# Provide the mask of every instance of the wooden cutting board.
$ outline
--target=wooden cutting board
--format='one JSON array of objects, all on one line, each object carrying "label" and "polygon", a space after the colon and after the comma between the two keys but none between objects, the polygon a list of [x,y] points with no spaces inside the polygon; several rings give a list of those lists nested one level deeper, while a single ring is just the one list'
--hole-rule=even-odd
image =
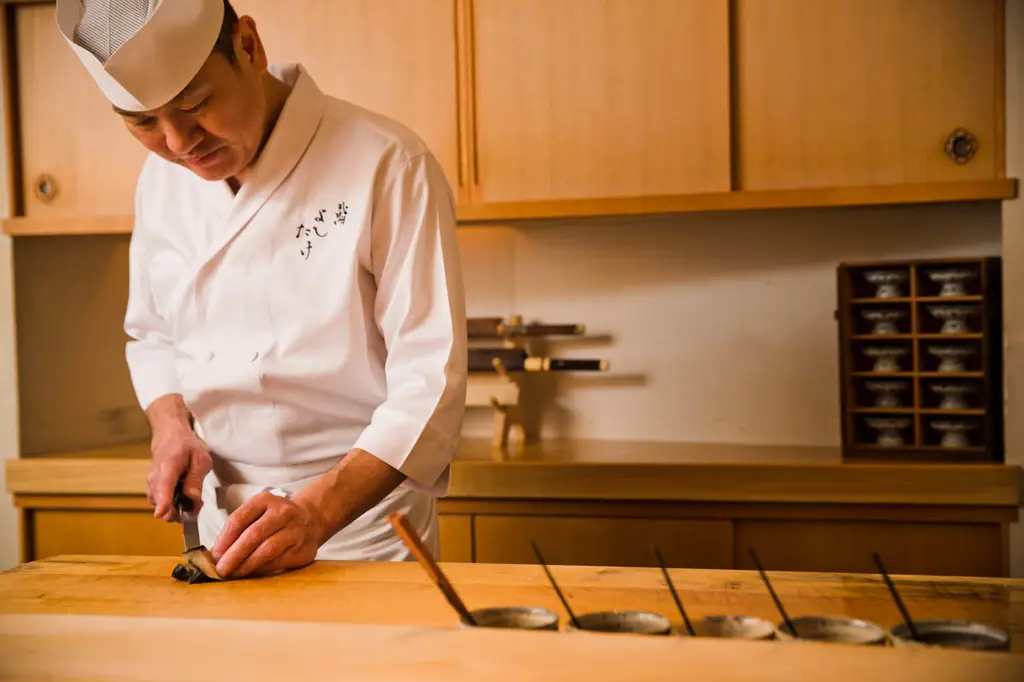
[{"label": "wooden cutting board", "polygon": [[[456,626],[457,617],[421,567],[412,563],[318,562],[306,568],[271,578],[202,585],[184,585],[170,578],[175,558],[100,556],[65,556],[34,562],[0,574],[0,613],[102,615],[217,619],[337,622],[354,624]],[[916,619],[966,619],[986,622],[1011,632],[1013,650],[1024,653],[1024,580],[895,576],[904,600]],[[790,615],[837,615],[867,619],[887,629],[901,620],[882,579],[874,575],[768,572]],[[644,568],[552,566],[552,571],[575,610],[638,609],[662,613],[678,624],[680,617],[658,569]],[[469,608],[520,605],[545,607],[565,616],[565,612],[539,565],[443,564],[446,574]],[[779,615],[756,571],[671,569],[670,573],[692,619],[713,614],[753,615],[778,622]]]},{"label": "wooden cutting board", "polygon": [[364,682],[415,680],[419,682],[536,682],[686,680],[690,682],[917,682],[1019,682],[1024,671],[1024,657],[1017,655],[906,648],[882,648],[800,642],[761,642],[560,632],[532,632],[398,626],[50,615],[4,615],[0,617],[0,679],[16,682],[109,682],[178,682],[189,679],[281,682],[285,680]]}]

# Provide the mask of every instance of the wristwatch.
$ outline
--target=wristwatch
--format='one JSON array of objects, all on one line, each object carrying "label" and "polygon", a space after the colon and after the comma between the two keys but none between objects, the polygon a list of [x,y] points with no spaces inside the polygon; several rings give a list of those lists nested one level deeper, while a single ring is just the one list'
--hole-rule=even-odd
[{"label": "wristwatch", "polygon": [[269,486],[264,488],[261,492],[267,492],[273,495],[287,499],[291,499],[291,495],[286,491],[280,488],[276,487]]}]

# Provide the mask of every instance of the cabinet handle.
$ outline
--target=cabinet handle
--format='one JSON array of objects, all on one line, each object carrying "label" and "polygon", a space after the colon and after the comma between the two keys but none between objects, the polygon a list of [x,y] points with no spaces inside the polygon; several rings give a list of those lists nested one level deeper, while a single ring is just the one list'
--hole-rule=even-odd
[{"label": "cabinet handle", "polygon": [[945,147],[945,152],[950,159],[955,163],[961,165],[965,164],[975,156],[978,148],[978,141],[975,135],[968,130],[963,128],[957,128],[949,134],[946,140]]},{"label": "cabinet handle", "polygon": [[45,203],[51,202],[58,195],[58,186],[56,180],[50,175],[44,173],[37,178],[33,185],[34,194],[39,200]]}]

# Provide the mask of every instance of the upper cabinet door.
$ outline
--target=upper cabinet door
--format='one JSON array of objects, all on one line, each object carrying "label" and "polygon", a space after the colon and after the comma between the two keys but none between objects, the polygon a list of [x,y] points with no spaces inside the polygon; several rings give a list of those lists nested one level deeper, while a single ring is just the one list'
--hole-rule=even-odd
[{"label": "upper cabinet door", "polygon": [[271,62],[297,62],[303,65],[323,92],[395,119],[410,128],[426,142],[444,170],[454,191],[459,183],[459,156],[455,48],[455,0],[232,0],[238,13],[252,15]]},{"label": "upper cabinet door", "polygon": [[23,5],[16,10],[18,94],[22,167],[22,196],[25,215],[59,218],[81,215],[124,215],[132,213],[136,181],[147,153],[144,147],[130,134],[81,63],[70,50],[56,25],[54,5]]},{"label": "upper cabinet door", "polygon": [[476,149],[473,176],[478,184],[476,198],[483,202],[592,198],[728,191],[730,187],[728,0],[476,0],[472,2]]},{"label": "upper cabinet door", "polygon": [[[1003,175],[1001,119],[1002,0],[736,0],[738,188],[751,190],[995,179]],[[955,163],[944,152],[947,139],[958,127],[968,130],[977,140],[976,155],[965,163]]]},{"label": "upper cabinet door", "polygon": [[[455,57],[455,0],[233,0],[237,12],[253,16],[271,62],[298,62],[304,65],[324,92],[399,120],[423,138],[440,162],[454,189],[458,184],[459,157]],[[25,214],[33,217],[117,214],[132,214],[135,185],[146,151],[130,134],[64,41],[55,23],[53,4],[18,8],[18,56]]]}]

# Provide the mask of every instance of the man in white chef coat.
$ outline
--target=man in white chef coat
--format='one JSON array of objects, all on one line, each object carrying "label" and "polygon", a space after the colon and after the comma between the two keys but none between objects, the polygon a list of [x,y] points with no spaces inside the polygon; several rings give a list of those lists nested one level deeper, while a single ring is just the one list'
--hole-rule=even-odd
[{"label": "man in white chef coat", "polygon": [[304,566],[317,558],[400,561],[410,556],[386,520],[391,511],[403,511],[436,553],[436,498],[447,492],[449,469],[463,422],[467,357],[464,302],[455,235],[454,201],[440,166],[421,140],[401,124],[322,93],[302,65],[270,65],[252,17],[239,18],[224,0],[58,0],[58,28],[132,134],[151,152],[139,178],[130,253],[130,289],[126,315],[127,361],[138,398],[152,425],[152,464],[147,480],[148,497],[160,519],[178,520],[171,502],[176,482],[184,479],[184,493],[200,505],[201,536],[223,577],[240,577]]}]

